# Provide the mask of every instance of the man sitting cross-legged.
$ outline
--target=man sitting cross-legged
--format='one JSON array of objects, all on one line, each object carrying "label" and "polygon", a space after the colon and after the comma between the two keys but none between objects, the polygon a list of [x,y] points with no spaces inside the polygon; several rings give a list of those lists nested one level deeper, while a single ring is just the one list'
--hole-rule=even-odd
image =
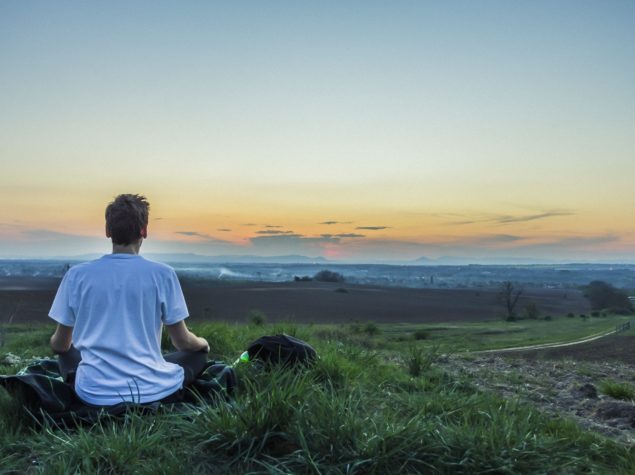
[{"label": "man sitting cross-legged", "polygon": [[[106,208],[106,236],[112,239],[113,252],[98,259],[71,267],[64,276],[48,315],[59,324],[50,340],[51,347],[59,356],[60,371],[68,382],[75,372],[74,384],[76,393],[84,403],[99,406],[110,406],[126,401],[145,403],[157,401],[177,402],[183,399],[185,386],[192,382],[205,366],[209,349],[208,341],[189,332],[183,321],[189,314],[178,279],[172,267],[145,259],[138,254],[143,241],[147,236],[149,205],[144,196],[126,194],[117,196]],[[160,344],[163,324],[165,324],[173,345],[180,351],[162,356]]]}]

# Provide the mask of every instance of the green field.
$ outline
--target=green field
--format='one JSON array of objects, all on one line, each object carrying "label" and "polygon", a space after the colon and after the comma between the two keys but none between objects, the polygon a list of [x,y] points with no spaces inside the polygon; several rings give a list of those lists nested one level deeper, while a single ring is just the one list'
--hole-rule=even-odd
[{"label": "green field", "polygon": [[[571,421],[542,414],[533,407],[518,400],[506,400],[477,388],[468,376],[450,376],[434,364],[439,352],[460,352],[577,339],[615,327],[624,317],[588,318],[559,318],[551,321],[537,320],[514,322],[494,321],[460,325],[376,325],[368,322],[349,325],[248,325],[204,324],[192,329],[209,340],[213,358],[233,361],[257,336],[284,332],[309,341],[318,351],[320,359],[310,370],[259,372],[248,366],[239,367],[239,386],[234,405],[204,406],[195,411],[144,416],[133,413],[115,422],[109,421],[66,432],[51,426],[38,427],[20,408],[20,404],[0,389],[0,472],[59,473],[511,473],[635,473],[635,454],[632,448],[584,430]],[[0,374],[14,373],[31,358],[50,355],[47,344],[53,326],[4,328],[4,346],[0,348],[0,362],[8,351],[22,359],[22,363],[0,365]]]}]

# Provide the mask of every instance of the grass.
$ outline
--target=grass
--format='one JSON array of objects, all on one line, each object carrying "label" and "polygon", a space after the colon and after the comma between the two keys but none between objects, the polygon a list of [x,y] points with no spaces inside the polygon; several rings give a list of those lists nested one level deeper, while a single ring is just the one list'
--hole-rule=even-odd
[{"label": "grass", "polygon": [[605,394],[615,399],[624,400],[635,400],[635,388],[633,385],[626,383],[621,383],[610,380],[603,380],[600,385],[600,391]]},{"label": "grass", "polygon": [[[453,327],[426,328],[427,338],[419,340],[412,335],[424,327],[374,325],[370,331],[362,326],[268,324],[257,325],[204,324],[193,328],[209,340],[213,358],[233,361],[249,342],[262,335],[285,332],[311,342],[321,357],[313,367],[304,371],[283,370],[261,373],[248,366],[240,366],[236,400],[233,405],[204,406],[186,413],[165,412],[150,416],[131,413],[117,421],[105,420],[92,426],[65,432],[49,425],[37,426],[4,391],[0,389],[0,472],[61,473],[389,473],[632,473],[635,469],[635,454],[631,448],[580,428],[569,420],[542,415],[531,406],[515,400],[506,400],[474,387],[468,375],[451,377],[434,365],[441,344],[447,345],[452,332],[465,345],[475,345],[475,340]],[[9,351],[24,357],[49,354],[46,346],[52,327],[14,327],[0,356]],[[485,331],[477,338],[492,338],[491,344],[514,344],[517,334],[535,332],[525,322],[468,324],[463,332]],[[2,372],[16,372],[17,366],[1,366]],[[579,320],[561,319],[573,326],[581,325]],[[531,321],[532,325],[558,323]],[[401,336],[407,339],[399,342],[394,337]]]},{"label": "grass", "polygon": [[438,346],[442,352],[456,352],[475,351],[550,343],[556,343],[576,340],[598,333],[614,330],[616,325],[629,321],[629,317],[619,316],[611,316],[599,319],[570,319],[564,316],[554,317],[550,320],[521,320],[513,322],[497,320],[469,323],[416,325],[412,324],[399,324],[386,326],[384,330],[386,337],[394,342],[392,349],[397,348],[402,345],[404,340],[414,337],[421,332],[426,332],[428,342]]}]

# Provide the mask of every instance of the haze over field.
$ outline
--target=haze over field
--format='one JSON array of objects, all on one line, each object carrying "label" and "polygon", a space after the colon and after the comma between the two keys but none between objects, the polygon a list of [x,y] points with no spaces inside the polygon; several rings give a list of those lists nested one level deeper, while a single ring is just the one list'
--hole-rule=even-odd
[{"label": "haze over field", "polygon": [[0,258],[67,256],[109,251],[103,232],[103,208],[117,193],[144,193],[151,201],[150,237],[141,252],[263,256],[296,254],[338,261],[394,261],[455,256],[466,262],[573,261],[635,262],[635,221],[631,210],[635,195],[635,3],[626,1],[446,2],[197,2],[58,2],[9,0],[0,2]]}]

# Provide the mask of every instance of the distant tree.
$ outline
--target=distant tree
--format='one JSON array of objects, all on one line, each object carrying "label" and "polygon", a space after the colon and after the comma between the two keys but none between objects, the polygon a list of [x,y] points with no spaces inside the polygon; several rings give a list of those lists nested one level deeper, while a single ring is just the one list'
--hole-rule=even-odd
[{"label": "distant tree", "polygon": [[322,270],[315,274],[313,278],[315,281],[328,282],[343,282],[346,280],[342,274],[328,270]]},{"label": "distant tree", "polygon": [[533,302],[531,302],[525,307],[524,312],[524,317],[528,319],[532,319],[534,320],[539,318],[540,314],[540,312],[538,306]]},{"label": "distant tree", "polygon": [[515,313],[514,311],[519,299],[523,292],[523,288],[510,281],[505,281],[500,285],[499,294],[498,293],[499,300],[506,310],[506,317],[509,321],[515,319]]},{"label": "distant tree", "polygon": [[593,281],[584,287],[584,295],[590,302],[592,310],[599,310],[608,309],[612,312],[617,313],[629,313],[633,312],[633,304],[625,293],[609,284],[603,281]]}]

